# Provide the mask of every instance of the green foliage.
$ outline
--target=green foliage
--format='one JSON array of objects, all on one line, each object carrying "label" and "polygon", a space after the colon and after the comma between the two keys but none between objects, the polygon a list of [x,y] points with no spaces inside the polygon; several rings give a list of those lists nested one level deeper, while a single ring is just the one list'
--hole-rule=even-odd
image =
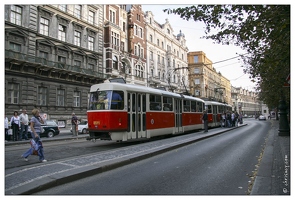
[{"label": "green foliage", "polygon": [[212,39],[218,43],[226,45],[233,44],[240,47],[248,53],[244,55],[240,55],[244,63],[244,72],[249,74],[251,80],[256,82],[257,89],[260,93],[260,99],[270,107],[278,107],[280,96],[282,91],[286,97],[287,103],[290,103],[290,88],[283,88],[283,84],[285,80],[290,73],[290,5],[197,5],[182,8],[172,9],[165,9],[164,12],[178,15],[185,20],[191,20],[203,22],[205,25],[205,39]]}]

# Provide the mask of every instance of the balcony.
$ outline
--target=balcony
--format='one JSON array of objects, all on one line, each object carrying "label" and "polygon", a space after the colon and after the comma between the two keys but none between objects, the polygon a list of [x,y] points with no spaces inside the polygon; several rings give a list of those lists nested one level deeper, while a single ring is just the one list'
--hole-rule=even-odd
[{"label": "balcony", "polygon": [[58,62],[49,61],[46,59],[16,52],[9,50],[5,50],[5,60],[6,62],[10,62],[17,65],[29,64],[36,67],[37,68],[42,68],[42,70],[49,70],[58,71],[60,72],[65,71],[69,73],[91,76],[96,78],[107,79],[109,75],[98,72],[78,66],[73,66]]}]

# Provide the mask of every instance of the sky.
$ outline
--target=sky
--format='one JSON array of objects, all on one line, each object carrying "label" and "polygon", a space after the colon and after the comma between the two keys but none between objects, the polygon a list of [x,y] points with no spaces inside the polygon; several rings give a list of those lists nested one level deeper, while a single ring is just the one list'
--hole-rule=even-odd
[{"label": "sky", "polygon": [[[235,87],[241,87],[248,90],[254,91],[255,84],[249,78],[249,74],[244,74],[242,66],[244,64],[236,58],[234,59],[230,59],[238,56],[237,53],[241,54],[245,53],[242,49],[236,46],[232,45],[228,45],[214,44],[214,40],[204,39],[199,39],[205,35],[204,30],[205,25],[202,22],[188,21],[182,19],[177,15],[164,13],[163,9],[167,8],[171,8],[186,7],[192,4],[179,5],[175,4],[168,5],[170,4],[161,5],[143,4],[142,8],[144,12],[148,11],[152,11],[155,20],[160,24],[164,24],[167,18],[173,29],[173,34],[176,35],[181,31],[185,36],[186,40],[186,45],[190,51],[202,51],[206,54],[207,58],[213,62],[213,67],[231,82],[231,85]],[[224,62],[220,62],[220,61],[228,60]]]}]

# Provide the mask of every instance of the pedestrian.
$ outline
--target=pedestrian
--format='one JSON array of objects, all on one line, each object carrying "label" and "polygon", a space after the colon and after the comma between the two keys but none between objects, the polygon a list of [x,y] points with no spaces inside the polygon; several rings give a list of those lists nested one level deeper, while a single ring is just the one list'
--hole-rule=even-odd
[{"label": "pedestrian", "polygon": [[78,127],[78,120],[75,114],[76,113],[72,113],[72,120],[71,118],[72,127],[73,137],[78,136],[78,129],[77,131]]},{"label": "pedestrian", "polygon": [[13,132],[13,141],[15,141],[19,140],[18,137],[19,133],[20,121],[18,114],[18,112],[16,111],[14,111],[14,115],[12,116],[10,122],[11,120],[11,125]]},{"label": "pedestrian", "polygon": [[[44,124],[44,120],[40,116],[39,110],[37,109],[33,109],[32,112],[33,117],[31,118],[30,125],[32,137],[31,144],[32,145],[31,148],[22,155],[25,161],[28,161],[28,156],[33,154],[35,149],[36,150],[38,150],[39,161],[42,162],[47,162],[44,157],[44,152],[40,137],[41,131],[41,124]],[[34,147],[36,144],[39,145],[37,149]],[[40,145],[41,143],[41,147]]]},{"label": "pedestrian", "polygon": [[232,124],[231,122],[231,127],[234,127],[235,125],[235,112],[233,110],[231,116]]},{"label": "pedestrian", "polygon": [[5,129],[5,141],[8,141],[10,136],[8,135],[8,131],[9,125],[8,127],[9,122],[7,116],[6,118],[6,113],[4,117],[5,119],[4,127]]},{"label": "pedestrian", "polygon": [[235,111],[235,126],[238,126],[239,120],[239,115],[237,111]]},{"label": "pedestrian", "polygon": [[221,115],[222,119],[221,118],[222,122],[221,120],[221,126],[224,127],[226,127],[226,113],[224,112],[222,112],[222,117]]},{"label": "pedestrian", "polygon": [[208,132],[208,119],[207,110],[204,110],[202,118],[204,125],[204,133],[207,132]]},{"label": "pedestrian", "polygon": [[226,125],[227,123],[226,127],[231,127],[231,116],[229,110],[226,114],[226,123],[227,121]]},{"label": "pedestrian", "polygon": [[23,108],[22,113],[19,117],[20,117],[20,122],[21,130],[19,136],[22,140],[22,136],[24,133],[24,139],[27,140],[28,140],[28,123],[29,121],[26,109],[24,109]]}]

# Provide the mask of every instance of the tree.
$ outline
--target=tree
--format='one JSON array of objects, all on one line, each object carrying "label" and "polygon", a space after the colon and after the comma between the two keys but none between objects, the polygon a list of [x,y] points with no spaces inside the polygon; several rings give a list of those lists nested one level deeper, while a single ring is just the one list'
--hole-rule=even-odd
[{"label": "tree", "polygon": [[[211,39],[220,44],[228,45],[233,44],[240,47],[248,53],[241,55],[244,65],[244,73],[249,74],[249,78],[256,83],[256,89],[260,94],[260,100],[267,104],[269,108],[277,107],[279,103],[280,93],[283,92],[287,98],[287,103],[290,104],[290,88],[283,88],[283,84],[285,80],[290,73],[290,5],[198,5],[181,8],[171,9],[165,9],[164,12],[179,15],[182,19],[187,20],[202,21],[205,25],[205,39]],[[213,31],[218,33],[210,33]]]}]

